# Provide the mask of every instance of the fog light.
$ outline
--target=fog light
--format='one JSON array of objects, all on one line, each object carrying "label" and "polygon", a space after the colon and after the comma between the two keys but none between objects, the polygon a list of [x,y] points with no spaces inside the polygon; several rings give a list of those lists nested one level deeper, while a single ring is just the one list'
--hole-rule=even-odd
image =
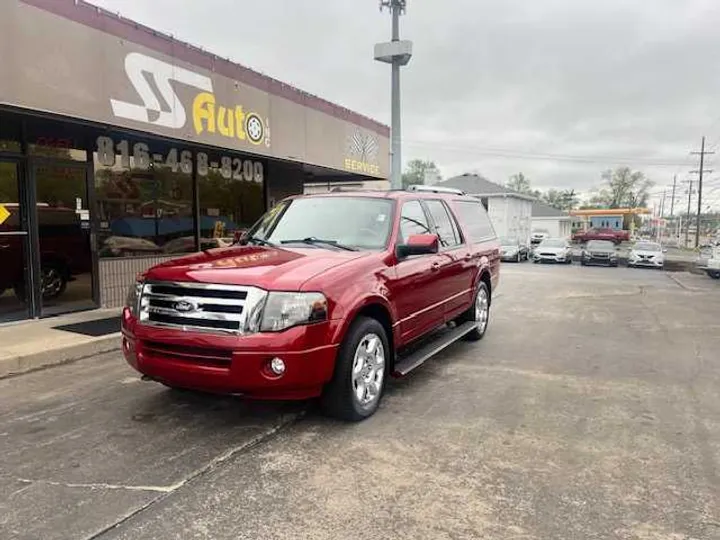
[{"label": "fog light", "polygon": [[281,375],[285,373],[286,367],[285,363],[281,358],[275,357],[270,361],[269,366],[271,371],[276,375]]}]

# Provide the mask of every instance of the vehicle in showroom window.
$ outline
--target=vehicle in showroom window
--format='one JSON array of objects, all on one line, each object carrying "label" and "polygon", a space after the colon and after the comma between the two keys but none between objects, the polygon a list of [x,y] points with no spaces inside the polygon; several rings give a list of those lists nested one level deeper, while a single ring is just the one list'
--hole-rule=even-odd
[{"label": "vehicle in showroom window", "polygon": [[664,266],[664,255],[667,251],[659,243],[646,241],[637,241],[631,248],[628,254],[628,267],[645,267],[662,269]]},{"label": "vehicle in showroom window", "polygon": [[618,267],[618,249],[613,241],[605,240],[591,240],[584,245],[581,254],[581,265],[601,265],[613,267]]},{"label": "vehicle in showroom window", "polygon": [[486,212],[479,199],[452,193],[398,191],[343,193],[291,197],[273,207],[231,247],[215,249],[169,261],[148,269],[130,289],[122,319],[122,347],[127,361],[145,377],[175,388],[235,394],[262,399],[303,399],[319,397],[326,413],[355,422],[376,412],[389,375],[403,376],[458,339],[481,340],[487,329],[493,296],[499,283],[500,246]]},{"label": "vehicle in showroom window", "polygon": [[570,244],[566,239],[560,238],[546,238],[539,243],[533,250],[533,262],[538,263],[551,262],[555,263],[572,264],[572,248]]}]

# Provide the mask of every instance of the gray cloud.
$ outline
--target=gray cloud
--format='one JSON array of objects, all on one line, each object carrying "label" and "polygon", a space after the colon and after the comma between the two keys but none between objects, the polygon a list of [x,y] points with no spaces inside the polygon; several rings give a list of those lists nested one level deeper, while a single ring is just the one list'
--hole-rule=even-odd
[{"label": "gray cloud", "polygon": [[[720,49],[720,4],[715,0],[534,0],[410,0],[408,15],[402,18],[401,34],[415,42],[415,54],[409,66],[402,71],[404,159],[419,157],[435,160],[446,176],[476,169],[499,183],[521,170],[540,188],[574,188],[585,192],[599,183],[600,170],[623,163],[646,171],[662,189],[676,172],[683,177],[695,164],[687,153],[699,145],[700,135],[707,134],[710,143],[720,143],[720,71],[716,67]],[[98,4],[222,55],[385,122],[389,122],[389,68],[372,61],[372,44],[389,39],[389,14],[379,14],[376,0],[282,0],[238,3],[230,0],[179,3],[175,0],[95,0]]]}]

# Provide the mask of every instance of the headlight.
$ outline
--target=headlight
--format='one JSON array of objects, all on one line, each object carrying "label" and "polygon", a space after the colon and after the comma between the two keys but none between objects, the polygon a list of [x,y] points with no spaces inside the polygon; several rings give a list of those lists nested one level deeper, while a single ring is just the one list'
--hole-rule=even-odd
[{"label": "headlight", "polygon": [[125,306],[129,308],[130,312],[135,316],[137,316],[138,304],[142,290],[143,285],[143,281],[136,281],[129,288],[125,303]]},{"label": "headlight", "polygon": [[266,332],[281,331],[293,326],[312,323],[327,320],[328,314],[327,300],[323,294],[316,293],[270,292],[267,297],[262,312],[262,316],[260,324],[260,331]]}]

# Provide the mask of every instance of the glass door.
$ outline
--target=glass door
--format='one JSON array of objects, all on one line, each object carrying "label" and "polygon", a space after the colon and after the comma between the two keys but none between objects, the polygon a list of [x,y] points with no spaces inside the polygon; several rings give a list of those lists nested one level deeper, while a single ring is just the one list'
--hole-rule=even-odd
[{"label": "glass door", "polygon": [[0,324],[30,317],[31,311],[28,299],[30,263],[28,256],[28,236],[26,207],[23,202],[23,192],[20,180],[20,167],[16,161],[0,161]]},{"label": "glass door", "polygon": [[96,307],[93,297],[93,260],[91,248],[90,219],[87,186],[87,169],[85,165],[71,162],[39,161],[33,165],[33,177],[35,182],[36,216],[39,252],[39,293],[42,316],[46,316]]}]

